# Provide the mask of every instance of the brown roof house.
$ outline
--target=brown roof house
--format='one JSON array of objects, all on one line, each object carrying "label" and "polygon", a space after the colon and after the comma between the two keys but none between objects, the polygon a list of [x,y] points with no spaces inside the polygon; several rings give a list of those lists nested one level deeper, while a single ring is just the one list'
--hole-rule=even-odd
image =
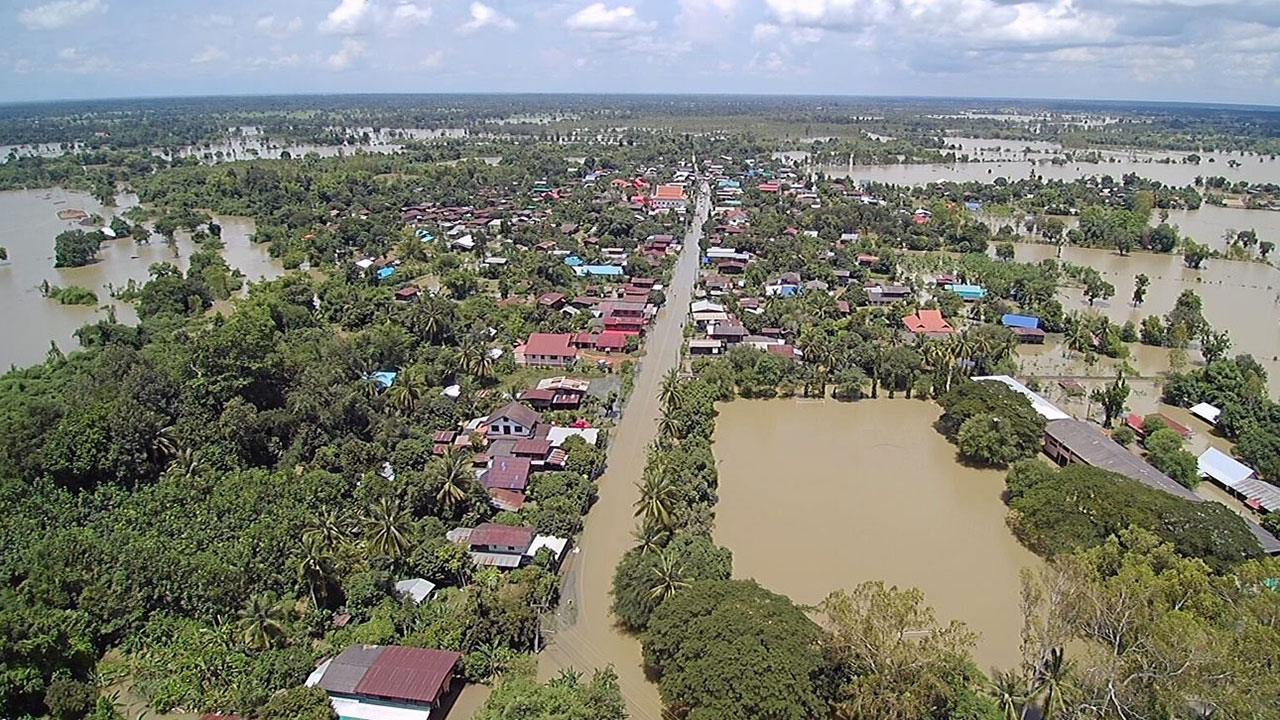
[{"label": "brown roof house", "polygon": [[432,649],[394,646],[352,645],[337,656],[322,663],[306,680],[306,686],[322,688],[328,693],[332,707],[340,718],[372,718],[393,717],[397,720],[426,720],[450,691],[461,655],[455,652]]},{"label": "brown roof house", "polygon": [[520,365],[535,367],[566,367],[576,363],[578,350],[571,345],[572,335],[567,333],[532,333],[526,342],[515,349],[515,361]]},{"label": "brown roof house", "polygon": [[487,430],[486,434],[490,439],[513,438],[524,438],[533,437],[541,420],[541,416],[538,412],[527,406],[517,402],[512,402],[490,414],[486,420]]}]

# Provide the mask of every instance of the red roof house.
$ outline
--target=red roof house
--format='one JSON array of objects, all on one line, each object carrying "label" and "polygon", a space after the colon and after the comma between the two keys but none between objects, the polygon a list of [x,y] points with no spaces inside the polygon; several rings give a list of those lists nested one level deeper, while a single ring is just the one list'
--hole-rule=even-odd
[{"label": "red roof house", "polygon": [[483,486],[490,489],[495,488],[522,491],[527,487],[531,468],[531,460],[526,457],[494,457],[490,468],[481,475],[480,480]]},{"label": "red roof house", "polygon": [[946,335],[954,332],[954,328],[947,322],[938,309],[921,309],[911,315],[901,318],[908,331],[916,334],[935,335]]},{"label": "red roof house", "polygon": [[564,367],[573,364],[577,358],[577,349],[570,345],[572,337],[569,333],[532,333],[526,343],[516,348],[515,355],[518,364],[536,367]]},{"label": "red roof house", "polygon": [[607,330],[597,335],[595,345],[596,349],[606,352],[620,352],[625,350],[626,346],[626,338],[630,333],[613,330]]},{"label": "red roof house", "polygon": [[362,699],[435,707],[448,692],[461,655],[456,652],[431,649],[393,646],[353,645],[323,665],[308,683],[316,685],[328,692],[334,701],[358,702]]}]

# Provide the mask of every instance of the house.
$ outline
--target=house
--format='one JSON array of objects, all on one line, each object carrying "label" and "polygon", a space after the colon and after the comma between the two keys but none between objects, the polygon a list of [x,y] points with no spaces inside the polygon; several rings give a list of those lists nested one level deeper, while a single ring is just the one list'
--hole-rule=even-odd
[{"label": "house", "polygon": [[1212,425],[1216,424],[1222,412],[1222,410],[1208,403],[1200,403],[1191,407],[1189,411],[1192,415],[1197,417]]},{"label": "house", "polygon": [[532,560],[542,548],[549,549],[557,563],[563,556],[569,540],[547,535],[537,535],[533,527],[500,525],[492,523],[484,523],[470,530],[463,529],[449,533],[449,537],[458,542],[465,541],[468,545],[472,559],[477,565],[505,568],[515,568]]},{"label": "house", "polygon": [[394,299],[400,301],[409,301],[415,299],[421,293],[419,288],[411,286],[399,289],[394,294]]},{"label": "house", "polygon": [[1198,470],[1200,475],[1209,479],[1239,499],[1250,508],[1261,513],[1267,513],[1280,510],[1280,488],[1258,479],[1255,471],[1216,448],[1210,447],[1198,457]]},{"label": "house", "polygon": [[714,323],[707,332],[708,338],[721,340],[727,345],[736,343],[741,341],[749,334],[746,328],[741,322],[731,320],[726,322]]},{"label": "house", "polygon": [[1045,330],[1035,327],[1030,328],[1026,327],[1012,327],[1010,329],[1020,342],[1024,344],[1044,344],[1046,337]]},{"label": "house", "polygon": [[427,720],[450,691],[461,657],[460,653],[433,649],[359,644],[351,646],[335,657],[325,661],[305,680],[308,687],[319,687],[328,693],[331,706],[340,718],[415,720]]},{"label": "house", "polygon": [[950,284],[945,286],[946,289],[957,294],[965,301],[973,301],[980,300],[986,297],[987,291],[982,286],[970,284]]},{"label": "house", "polygon": [[587,276],[610,277],[623,277],[623,267],[612,265],[581,265],[573,268],[576,275],[580,277]]},{"label": "house", "polygon": [[880,257],[872,254],[864,253],[860,253],[855,256],[855,261],[859,266],[868,267],[872,266],[880,262]]},{"label": "house", "polygon": [[1038,328],[1040,324],[1040,319],[1036,316],[1007,313],[1002,316],[1001,323],[1003,326],[1011,328]]},{"label": "house", "polygon": [[725,345],[722,340],[709,338],[703,339],[699,339],[695,338],[690,340],[688,345],[690,355],[700,356],[711,355],[719,355],[723,353]]},{"label": "house", "polygon": [[891,285],[880,285],[876,284],[864,288],[868,303],[872,305],[888,305],[902,301],[907,301],[915,296],[910,287]]},{"label": "house", "polygon": [[1145,437],[1145,433],[1143,427],[1146,420],[1150,418],[1154,418],[1159,420],[1184,439],[1190,438],[1193,433],[1191,429],[1173,420],[1167,416],[1160,413],[1155,413],[1145,416],[1140,415],[1136,413],[1128,413],[1124,419],[1125,424],[1129,427],[1134,430],[1139,437]]},{"label": "house", "polygon": [[537,303],[539,306],[546,307],[553,309],[559,309],[565,306],[567,298],[564,294],[556,292],[547,292],[537,298]]},{"label": "house", "polygon": [[408,598],[417,604],[421,604],[436,588],[435,584],[423,578],[411,578],[397,581],[394,587],[397,593]]},{"label": "house", "polygon": [[[490,461],[490,467],[480,477],[481,484],[487,489],[497,488],[516,491],[524,491],[527,487],[532,468],[531,460],[527,457],[509,457],[493,457]],[[528,438],[523,440],[516,441],[515,447],[525,440],[533,440]]]},{"label": "house", "polygon": [[489,415],[486,421],[487,430],[486,434],[490,439],[505,438],[533,437],[541,418],[540,414],[534,410],[518,402],[512,402]]},{"label": "house", "polygon": [[937,309],[921,309],[910,315],[903,317],[902,321],[908,332],[932,338],[943,337],[954,333],[954,329],[943,317],[941,311]]},{"label": "house", "polygon": [[515,351],[515,360],[518,365],[537,367],[569,367],[577,361],[577,349],[571,345],[572,335],[565,333],[532,333],[524,344],[517,347]]},{"label": "house", "polygon": [[489,491],[491,505],[500,510],[514,512],[521,510],[525,503],[526,497],[524,493],[516,491],[499,488],[491,488]]},{"label": "house", "polygon": [[651,204],[654,209],[670,209],[683,210],[688,206],[684,188],[678,185],[657,185],[651,198]]},{"label": "house", "polygon": [[625,351],[627,342],[627,336],[635,333],[611,329],[603,332],[596,336],[595,344],[595,348],[600,351],[611,353],[612,352],[621,352]]}]

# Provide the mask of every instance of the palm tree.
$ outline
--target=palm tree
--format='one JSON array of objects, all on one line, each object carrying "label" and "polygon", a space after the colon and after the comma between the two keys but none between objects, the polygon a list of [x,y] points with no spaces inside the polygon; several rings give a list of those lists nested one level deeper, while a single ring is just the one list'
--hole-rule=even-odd
[{"label": "palm tree", "polygon": [[314,607],[320,607],[322,600],[327,598],[329,584],[329,580],[333,573],[332,559],[316,539],[307,540],[304,535],[303,552],[299,558],[297,570],[299,581],[307,587],[310,598]]},{"label": "palm tree", "polygon": [[349,538],[348,525],[336,510],[329,510],[313,519],[303,531],[302,536],[303,543],[315,545],[322,552],[326,554],[334,554]]},{"label": "palm tree", "polygon": [[671,550],[663,550],[658,554],[656,563],[651,569],[653,577],[653,584],[646,594],[646,599],[651,603],[656,605],[670,598],[680,590],[689,587],[689,583],[685,581],[683,565],[679,564]]},{"label": "palm tree", "polygon": [[659,399],[660,403],[663,408],[678,407],[683,396],[678,368],[672,367],[663,377],[660,387]]},{"label": "palm tree", "polygon": [[646,555],[650,552],[658,552],[664,547],[670,536],[669,530],[655,523],[645,520],[640,523],[632,533],[632,537],[636,542],[636,546],[640,551],[641,555]]},{"label": "palm tree", "polygon": [[358,383],[360,394],[368,400],[372,400],[380,394],[383,388],[380,382],[370,375],[365,374]]},{"label": "palm tree", "polygon": [[440,297],[431,297],[426,301],[418,304],[417,311],[417,319],[419,327],[428,340],[434,343],[448,336],[452,319],[452,307],[450,302]]},{"label": "palm tree", "polygon": [[463,370],[467,373],[479,379],[485,379],[492,375],[494,360],[489,354],[491,349],[486,343],[473,337],[468,337],[459,347],[460,363]]},{"label": "palm tree", "polygon": [[283,619],[283,612],[279,606],[268,597],[262,594],[251,597],[245,608],[240,611],[237,623],[237,630],[244,645],[252,650],[264,650],[273,646],[285,635],[281,623]]},{"label": "palm tree", "polygon": [[657,434],[656,438],[657,444],[660,449],[666,449],[678,443],[681,429],[679,422],[674,417],[671,406],[664,406],[657,423]]},{"label": "palm tree", "polygon": [[1050,720],[1057,715],[1066,702],[1065,696],[1069,690],[1068,685],[1073,667],[1073,663],[1066,659],[1064,649],[1060,647],[1053,647],[1044,652],[1036,666],[1034,675],[1036,688],[1036,693],[1039,697],[1042,711],[1041,720]]},{"label": "palm tree", "polygon": [[674,483],[660,472],[648,472],[642,482],[637,484],[640,489],[640,498],[633,504],[636,508],[635,515],[664,528],[670,528],[672,524],[672,512],[675,504],[677,488]]},{"label": "palm tree", "polygon": [[472,469],[473,457],[466,448],[453,448],[444,455],[436,469],[441,484],[436,496],[437,502],[451,514],[457,505],[467,498],[470,487],[475,479]]},{"label": "palm tree", "polygon": [[426,393],[426,382],[421,370],[417,368],[408,368],[401,372],[393,385],[387,392],[388,403],[402,416],[410,416]]},{"label": "palm tree", "polygon": [[995,671],[986,689],[989,696],[996,701],[1003,720],[1021,720],[1027,699],[1024,693],[1024,686],[1022,680],[1014,671]]},{"label": "palm tree", "polygon": [[404,557],[412,542],[412,520],[408,512],[402,508],[399,502],[383,497],[369,511],[362,520],[364,538],[367,549],[371,555],[388,557],[394,560]]}]

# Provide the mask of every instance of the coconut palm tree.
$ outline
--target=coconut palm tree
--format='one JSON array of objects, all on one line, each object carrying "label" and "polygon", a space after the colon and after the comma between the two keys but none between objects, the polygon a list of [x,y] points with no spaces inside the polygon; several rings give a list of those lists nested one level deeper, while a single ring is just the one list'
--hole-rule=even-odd
[{"label": "coconut palm tree", "polygon": [[678,368],[673,367],[664,374],[660,387],[659,400],[663,408],[678,407],[683,397],[679,372]]},{"label": "coconut palm tree", "polygon": [[331,556],[343,545],[348,541],[350,536],[348,523],[342,518],[336,510],[328,510],[312,520],[302,532],[303,543],[315,545],[321,552]]},{"label": "coconut palm tree", "polygon": [[481,380],[486,379],[492,375],[494,363],[493,358],[489,355],[491,349],[488,344],[474,337],[468,337],[459,347],[459,355],[461,368],[467,373]]},{"label": "coconut palm tree", "polygon": [[653,583],[646,594],[646,599],[651,603],[656,605],[668,599],[681,590],[689,587],[689,583],[684,579],[684,569],[669,549],[665,549],[658,554],[656,563],[651,569]]},{"label": "coconut palm tree", "polygon": [[1063,647],[1053,647],[1044,652],[1036,666],[1034,676],[1036,690],[1035,694],[1039,700],[1042,712],[1041,716],[1042,720],[1051,720],[1056,717],[1066,703],[1066,696],[1069,692],[1070,677],[1073,669],[1073,663],[1066,658]]},{"label": "coconut palm tree", "polygon": [[417,368],[408,368],[400,373],[392,387],[387,390],[387,403],[402,416],[410,416],[426,394],[426,380],[421,370]]},{"label": "coconut palm tree", "polygon": [[383,556],[396,560],[404,556],[411,545],[413,528],[412,519],[407,511],[397,502],[383,496],[366,514],[362,519],[362,529],[367,552],[372,556]]},{"label": "coconut palm tree", "polygon": [[333,568],[332,559],[317,540],[309,540],[304,539],[302,552],[298,559],[297,572],[299,581],[306,586],[314,607],[320,607],[322,600],[327,599],[329,582],[333,574]]},{"label": "coconut palm tree", "polygon": [[1025,693],[1025,685],[1022,678],[1012,671],[995,671],[986,689],[987,693],[996,702],[1003,720],[1021,720],[1027,700]]},{"label": "coconut palm tree", "polygon": [[632,537],[636,542],[636,546],[640,551],[641,555],[646,555],[651,552],[658,552],[664,547],[671,534],[669,530],[655,523],[645,520],[638,524],[636,529],[632,531]]},{"label": "coconut palm tree", "polygon": [[473,459],[471,453],[465,448],[452,448],[438,463],[436,469],[441,484],[436,495],[437,502],[451,514],[459,503],[467,498],[470,486],[474,483],[475,477],[472,468]]},{"label": "coconut palm tree", "polygon": [[670,528],[672,524],[672,513],[675,505],[677,488],[671,480],[659,472],[648,472],[641,483],[636,483],[640,490],[640,497],[634,504],[636,510],[635,515],[664,528]]},{"label": "coconut palm tree", "polygon": [[279,605],[266,596],[261,594],[251,597],[245,608],[240,611],[236,625],[239,636],[244,645],[252,650],[265,650],[275,645],[284,635],[282,624],[284,614]]}]

